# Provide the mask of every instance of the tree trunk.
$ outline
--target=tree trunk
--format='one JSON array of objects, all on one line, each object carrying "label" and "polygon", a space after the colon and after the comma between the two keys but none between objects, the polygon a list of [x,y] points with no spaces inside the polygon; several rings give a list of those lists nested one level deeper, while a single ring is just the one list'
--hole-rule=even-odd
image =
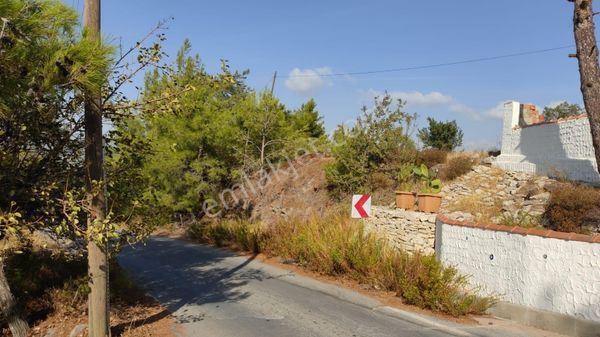
[{"label": "tree trunk", "polygon": [[[105,218],[105,202],[103,164],[102,110],[102,97],[99,89],[95,92],[86,92],[84,121],[85,125],[85,175],[86,189],[89,205],[89,211],[87,223],[88,227],[101,226]],[[109,318],[109,305],[108,278],[109,268],[107,256],[107,245],[98,245],[96,237],[88,237],[88,272],[90,292],[88,300],[89,337],[106,337],[110,335]],[[84,27],[88,30],[89,38],[100,40],[100,0],[85,0],[84,13]]]},{"label": "tree trunk", "polygon": [[592,139],[595,151],[596,163],[600,165],[600,69],[595,34],[595,27],[593,19],[593,11],[592,0],[570,0],[574,2],[574,31],[579,67],[581,87],[585,108],[590,124]]},{"label": "tree trunk", "polygon": [[265,141],[266,141],[265,137],[263,134],[262,140],[260,152],[260,169],[262,169],[264,165],[265,149],[266,145]]},{"label": "tree trunk", "polygon": [[27,322],[22,319],[15,311],[15,301],[4,273],[4,263],[0,260],[0,303],[2,310],[2,316],[6,318],[11,332],[14,337],[27,337],[29,328]]}]

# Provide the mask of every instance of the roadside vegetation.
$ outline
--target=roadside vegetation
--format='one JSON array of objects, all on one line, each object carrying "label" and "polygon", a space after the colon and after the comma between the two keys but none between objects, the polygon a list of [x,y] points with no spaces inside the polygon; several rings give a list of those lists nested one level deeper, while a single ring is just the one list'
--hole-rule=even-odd
[{"label": "roadside vegetation", "polygon": [[[455,182],[477,166],[480,156],[453,152],[462,146],[463,132],[455,121],[439,121],[428,117],[428,125],[415,133],[417,114],[405,112],[405,102],[386,95],[374,98],[373,107],[364,106],[354,126],[340,125],[330,137],[326,134],[321,115],[313,98],[296,107],[286,107],[271,91],[256,91],[246,84],[247,70],[233,70],[225,60],[217,73],[209,73],[187,39],[170,65],[163,62],[164,22],[119,58],[116,46],[91,40],[80,30],[79,13],[60,0],[1,0],[0,12],[4,21],[0,54],[0,293],[0,327],[9,326],[14,336],[25,337],[29,324],[35,325],[46,318],[71,316],[78,320],[86,315],[84,303],[89,290],[85,261],[87,242],[108,248],[101,254],[114,255],[122,244],[143,241],[158,227],[175,222],[193,224],[189,230],[192,237],[205,242],[288,259],[308,269],[325,274],[346,277],[367,285],[396,292],[406,303],[456,316],[482,312],[495,302],[493,298],[479,298],[453,267],[444,267],[431,256],[411,255],[391,249],[380,237],[365,232],[361,224],[337,212],[307,220],[282,220],[266,224],[251,223],[238,209],[245,201],[228,194],[247,180],[266,181],[277,165],[288,163],[306,153],[327,154],[323,192],[327,201],[338,202],[355,193],[372,193],[376,204],[389,204],[397,188],[406,181],[416,165],[426,165],[427,181]],[[597,231],[600,220],[600,191],[590,187],[567,184],[551,191],[545,214],[534,218],[523,212],[501,218],[500,223],[586,233]],[[104,135],[104,181],[86,179],[85,144],[85,98],[91,92],[102,92],[103,123],[112,125]],[[114,262],[110,266],[112,300],[123,312],[146,301]],[[453,200],[455,210],[480,212],[479,221],[490,221],[502,213],[502,200],[484,203],[477,195]],[[34,250],[33,235],[41,233],[55,242],[63,240],[77,244],[77,258],[59,258],[64,251]],[[106,192],[107,216],[104,220],[87,222],[93,200]],[[581,107],[566,103],[543,110],[547,118],[559,118],[581,113]],[[123,88],[138,74],[145,73],[143,88]],[[120,294],[133,295],[142,302],[129,303]],[[130,92],[139,99],[129,101],[122,92]],[[216,214],[221,215],[209,222],[207,218]]]},{"label": "roadside vegetation", "polygon": [[[86,261],[83,257],[77,256],[54,255],[47,252],[26,252],[12,256],[6,263],[7,267],[6,277],[12,286],[13,292],[17,301],[16,308],[29,323],[34,332],[44,333],[54,331],[54,336],[69,336],[72,330],[78,326],[86,323],[87,296],[90,290],[88,286]],[[129,337],[169,336],[172,322],[166,309],[145,294],[143,290],[138,288],[126,272],[114,262],[111,264],[110,285],[111,289],[110,298],[112,305],[112,336]],[[0,328],[0,336],[11,336],[7,329]]]},{"label": "roadside vegetation", "polygon": [[308,221],[284,220],[272,225],[268,225],[243,221],[227,221],[200,223],[191,226],[188,234],[193,239],[203,242],[258,253],[262,253],[293,262],[309,270],[325,274],[347,278],[376,289],[382,289],[395,292],[405,303],[454,316],[482,313],[495,303],[495,299],[491,297],[478,297],[476,289],[469,288],[466,277],[461,275],[452,267],[445,267],[433,256],[413,255],[393,249],[383,239],[372,233],[366,232],[360,221],[349,219],[343,211],[329,213],[324,217],[314,217]]},{"label": "roadside vegetation", "polygon": [[550,229],[566,232],[572,232],[584,234],[588,234],[596,232],[600,232],[600,190],[589,186],[580,185],[568,183],[564,183],[561,187],[553,190],[546,210],[541,220],[544,226]]}]

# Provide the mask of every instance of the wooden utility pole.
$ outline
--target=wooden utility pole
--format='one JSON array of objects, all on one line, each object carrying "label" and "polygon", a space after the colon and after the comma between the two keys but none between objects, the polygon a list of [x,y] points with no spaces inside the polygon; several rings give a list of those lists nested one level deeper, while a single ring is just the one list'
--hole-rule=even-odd
[{"label": "wooden utility pole", "polygon": [[591,131],[593,144],[595,151],[596,162],[600,165],[600,76],[599,55],[595,35],[595,27],[593,19],[594,13],[593,11],[592,0],[568,0],[574,3],[574,13],[573,17],[574,31],[579,68],[581,87],[585,109],[589,120]]},{"label": "wooden utility pole", "polygon": [[[100,87],[95,90],[86,92],[84,121],[85,125],[85,174],[86,188],[89,205],[89,211],[87,223],[88,228],[101,225],[105,218],[105,196],[104,189],[100,184],[104,184],[103,165],[102,111],[102,99]],[[107,246],[98,244],[95,237],[88,237],[88,272],[90,291],[88,299],[89,337],[106,337],[110,336],[109,318],[108,271]],[[100,0],[85,0],[83,23],[89,38],[101,43],[100,27],[101,13]]]},{"label": "wooden utility pole", "polygon": [[273,95],[276,80],[277,76],[277,71],[275,71],[273,76],[271,88],[270,92],[272,96],[272,93]]}]

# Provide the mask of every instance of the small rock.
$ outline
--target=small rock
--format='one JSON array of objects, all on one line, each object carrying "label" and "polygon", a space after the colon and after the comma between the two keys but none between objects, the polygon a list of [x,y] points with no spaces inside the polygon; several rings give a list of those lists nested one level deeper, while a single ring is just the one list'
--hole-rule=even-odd
[{"label": "small rock", "polygon": [[480,163],[481,165],[490,166],[494,163],[496,158],[492,157],[488,157],[481,159]]},{"label": "small rock", "polygon": [[537,194],[531,197],[532,200],[536,200],[540,201],[545,202],[549,201],[551,194],[548,192],[542,192],[544,193]]},{"label": "small rock", "polygon": [[474,217],[472,214],[464,212],[456,211],[457,212],[453,212],[446,215],[448,218],[459,221],[471,221],[475,218]]},{"label": "small rock", "polygon": [[81,335],[87,328],[87,325],[83,324],[78,324],[80,325],[75,326],[69,335],[69,337],[77,337]]},{"label": "small rock", "polygon": [[[50,328],[42,335],[40,336],[45,337],[55,337],[56,335],[56,330],[54,328]],[[39,330],[39,328],[36,328],[36,330]]]}]

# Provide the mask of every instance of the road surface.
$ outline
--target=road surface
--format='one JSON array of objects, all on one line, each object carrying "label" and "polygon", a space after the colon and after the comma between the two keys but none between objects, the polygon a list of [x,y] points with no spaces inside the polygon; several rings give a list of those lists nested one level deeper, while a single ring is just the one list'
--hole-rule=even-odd
[{"label": "road surface", "polygon": [[[132,273],[137,282],[170,310],[181,327],[176,330],[183,337],[202,336],[273,337],[296,336],[419,336],[439,337],[452,336],[528,336],[539,335],[535,331],[494,320],[493,325],[476,325],[464,326],[404,312],[384,306],[377,301],[353,292],[314,280],[256,261],[250,256],[240,256],[225,250],[167,238],[152,238],[147,244],[126,248],[119,256],[119,263]],[[538,336],[552,336],[547,333]]]}]

